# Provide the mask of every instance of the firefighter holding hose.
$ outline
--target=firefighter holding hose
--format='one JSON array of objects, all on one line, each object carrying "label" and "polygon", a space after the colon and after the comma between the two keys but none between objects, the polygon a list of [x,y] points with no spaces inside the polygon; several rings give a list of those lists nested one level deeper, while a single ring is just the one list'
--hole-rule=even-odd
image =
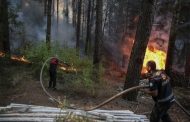
[{"label": "firefighter holding hose", "polygon": [[150,87],[148,88],[142,89],[142,91],[152,96],[153,100],[154,100],[155,104],[152,110],[150,117],[150,122],[159,122],[160,120],[160,119],[164,122],[171,122],[171,119],[167,112],[175,100],[174,97],[170,83],[170,79],[169,76],[167,76],[165,72],[160,70],[156,70],[156,63],[153,61],[149,61],[146,66],[148,73],[146,74],[149,74],[148,77]]},{"label": "firefighter holding hose", "polygon": [[53,88],[53,90],[56,90],[56,82],[57,68],[59,62],[58,61],[57,55],[56,55],[52,58],[51,58],[50,62],[49,71],[50,81],[49,79],[49,84],[48,88]]}]

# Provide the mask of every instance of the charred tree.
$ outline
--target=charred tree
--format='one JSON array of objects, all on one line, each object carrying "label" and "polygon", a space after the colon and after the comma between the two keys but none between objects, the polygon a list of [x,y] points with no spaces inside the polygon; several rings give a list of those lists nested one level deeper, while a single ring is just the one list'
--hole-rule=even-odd
[{"label": "charred tree", "polygon": [[78,55],[79,53],[80,44],[79,46],[80,43],[80,39],[81,25],[81,12],[82,0],[78,0],[78,12],[77,16],[78,14],[77,18],[77,22],[76,35],[76,49]]},{"label": "charred tree", "polygon": [[50,45],[51,35],[51,12],[52,0],[48,0],[47,13],[47,24],[46,37],[46,44],[49,49],[50,49]]},{"label": "charred tree", "polygon": [[89,42],[91,39],[91,0],[88,1],[88,6],[87,19],[87,23],[86,28],[87,26],[87,30],[86,33],[87,31],[86,36],[85,49],[85,54],[88,55],[89,47]]},{"label": "charred tree", "polygon": [[0,50],[1,50],[9,54],[10,54],[10,48],[9,33],[9,28],[8,13],[8,4],[7,0],[0,0]]},{"label": "charred tree", "polygon": [[[154,0],[143,0],[142,3],[141,11],[137,28],[135,40],[132,50],[130,58],[127,72],[124,86],[124,90],[133,86],[138,85],[140,79],[143,62],[147,45],[148,43],[151,30],[152,27],[153,13]],[[123,96],[124,99],[132,100],[136,100],[136,92],[132,92],[131,94],[128,94],[128,96],[124,95]]]},{"label": "charred tree", "polygon": [[170,35],[169,39],[168,48],[166,62],[166,66],[165,70],[166,68],[166,73],[169,75],[171,75],[172,71],[172,66],[174,53],[175,47],[175,43],[177,32],[177,27],[179,19],[180,7],[179,0],[176,0],[175,4],[173,8],[173,15],[170,31]]},{"label": "charred tree", "polygon": [[102,20],[103,16],[102,18],[103,14],[103,1],[101,0],[96,0],[96,21],[95,36],[95,42],[94,53],[93,57],[94,73],[96,74],[94,74],[98,81],[99,81],[99,67],[101,59],[100,52],[100,44],[102,40]]}]

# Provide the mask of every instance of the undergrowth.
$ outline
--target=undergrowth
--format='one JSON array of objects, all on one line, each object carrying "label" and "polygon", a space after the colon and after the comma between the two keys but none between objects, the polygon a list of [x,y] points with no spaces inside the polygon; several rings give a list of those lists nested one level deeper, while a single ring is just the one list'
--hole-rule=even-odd
[{"label": "undergrowth", "polygon": [[[77,70],[72,72],[68,71],[64,71],[58,68],[57,73],[58,71],[57,80],[60,84],[62,84],[64,90],[69,90],[73,92],[83,93],[91,95],[95,95],[95,87],[94,87],[96,83],[92,80],[93,69],[93,65],[92,61],[93,60],[88,57],[79,57],[76,53],[76,49],[74,48],[60,47],[60,45],[58,44],[52,44],[51,49],[49,50],[46,45],[46,43],[39,43],[41,44],[31,46],[28,48],[24,50],[24,55],[25,53],[27,59],[32,62],[32,70],[37,78],[39,78],[40,71],[43,63],[50,57],[57,55],[59,59],[59,62],[67,65],[71,69],[75,69]],[[46,65],[45,70],[43,74],[47,81],[48,81],[48,73],[49,61]],[[103,72],[103,69],[101,66],[100,74],[104,73]]]}]

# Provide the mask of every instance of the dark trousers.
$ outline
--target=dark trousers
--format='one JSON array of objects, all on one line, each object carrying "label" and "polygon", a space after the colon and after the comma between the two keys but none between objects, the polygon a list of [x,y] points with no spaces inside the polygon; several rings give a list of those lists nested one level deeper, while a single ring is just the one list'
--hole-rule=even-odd
[{"label": "dark trousers", "polygon": [[49,88],[52,87],[52,84],[54,89],[56,86],[56,71],[51,71],[50,69],[49,73],[50,77],[49,84]]},{"label": "dark trousers", "polygon": [[167,112],[169,108],[170,108],[173,103],[168,102],[166,103],[155,103],[155,104],[151,113],[150,118],[150,122],[159,122],[161,118],[162,122],[172,122],[172,121],[168,113]]}]

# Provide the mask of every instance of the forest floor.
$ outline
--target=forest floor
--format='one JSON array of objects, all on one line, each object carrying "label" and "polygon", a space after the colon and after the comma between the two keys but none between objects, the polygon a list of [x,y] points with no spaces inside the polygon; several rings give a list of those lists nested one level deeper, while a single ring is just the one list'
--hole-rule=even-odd
[{"label": "forest floor", "polygon": [[[16,103],[29,104],[46,106],[50,106],[57,107],[58,105],[49,99],[49,98],[44,92],[41,87],[40,82],[39,80],[34,79],[30,71],[28,71],[20,75],[24,75],[25,77],[21,79],[19,75],[17,77],[17,80],[22,80],[13,87],[9,89],[5,89],[1,88],[1,89],[0,98],[0,106],[3,106],[8,105],[11,103]],[[118,69],[117,68],[113,63],[110,63],[110,66],[106,68],[106,72],[104,76],[107,82],[109,81],[108,85],[107,90],[103,89],[99,89],[101,94],[93,97],[94,96],[90,96],[83,94],[75,94],[63,89],[58,89],[54,91],[50,89],[47,89],[50,94],[56,98],[60,98],[62,100],[66,98],[66,101],[71,105],[77,107],[83,108],[88,108],[96,105],[109,98],[120,91],[124,83],[124,76],[122,71]],[[123,98],[118,98],[115,100],[102,107],[101,109],[120,110],[124,109],[125,110],[130,110],[138,114],[145,114],[149,116],[154,103],[153,102],[150,96],[145,96],[141,98],[140,98],[138,102],[131,102],[121,99]],[[189,122],[190,120],[181,109],[174,104],[169,111],[169,113],[171,117],[174,122]],[[175,93],[180,98],[179,100],[183,102],[183,105],[190,110],[190,89],[188,88],[174,88]]]}]

